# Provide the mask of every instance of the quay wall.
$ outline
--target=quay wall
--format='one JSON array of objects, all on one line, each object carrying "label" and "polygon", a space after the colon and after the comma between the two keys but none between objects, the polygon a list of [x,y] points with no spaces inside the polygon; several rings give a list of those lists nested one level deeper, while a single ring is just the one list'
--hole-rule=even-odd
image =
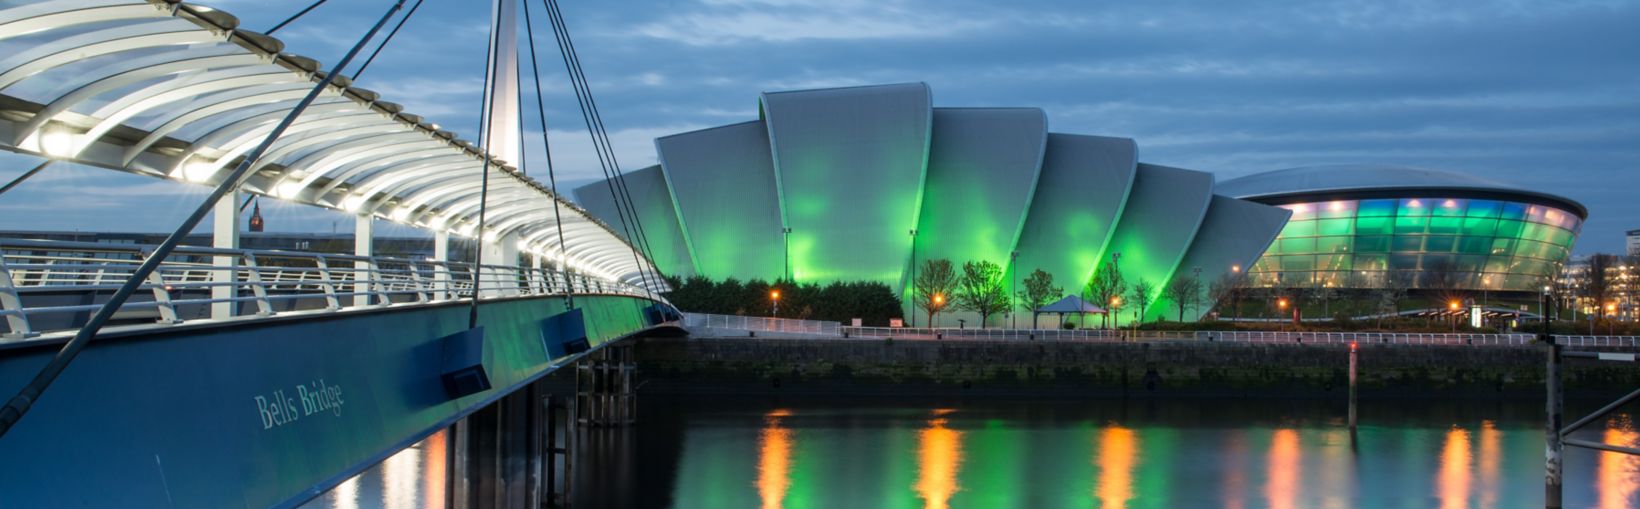
[{"label": "quay wall", "polygon": [[[995,340],[925,340],[726,338],[640,338],[636,354],[642,393],[924,394],[929,393],[962,393],[1052,397],[1122,395],[1264,397],[1335,397],[1347,393],[1349,346],[1342,344],[1258,344],[1192,341],[1094,342]],[[1504,346],[1359,344],[1358,387],[1360,397],[1475,396],[1543,397],[1547,348],[1541,345]],[[1566,360],[1563,370],[1568,396],[1622,394],[1640,386],[1640,367],[1634,363]]]}]

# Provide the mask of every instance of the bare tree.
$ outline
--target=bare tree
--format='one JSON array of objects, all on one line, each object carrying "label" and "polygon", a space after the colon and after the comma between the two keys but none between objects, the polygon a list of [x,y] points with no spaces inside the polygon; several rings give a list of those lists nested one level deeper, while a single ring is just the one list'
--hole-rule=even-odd
[{"label": "bare tree", "polygon": [[977,262],[964,262],[963,273],[958,279],[956,293],[957,304],[963,309],[978,313],[981,318],[980,327],[984,328],[990,316],[1008,308],[1008,296],[1004,285],[1002,268],[996,263],[984,260]]},{"label": "bare tree", "polygon": [[1618,265],[1616,256],[1604,253],[1591,255],[1584,270],[1578,277],[1578,282],[1582,297],[1589,300],[1595,311],[1590,314],[1591,330],[1597,317],[1604,317],[1606,303],[1611,299],[1614,288],[1608,270]]},{"label": "bare tree", "polygon": [[1396,270],[1385,273],[1384,284],[1378,291],[1380,316],[1378,326],[1382,328],[1383,314],[1398,315],[1400,311],[1399,304],[1406,298],[1415,278],[1413,274],[1405,270]]},{"label": "bare tree", "polygon": [[927,313],[930,328],[934,326],[935,316],[951,304],[952,292],[956,281],[956,277],[952,263],[946,259],[932,259],[925,261],[913,284],[916,295],[914,301],[916,305]]},{"label": "bare tree", "polygon": [[[1122,276],[1113,262],[1106,262],[1085,285],[1084,294],[1101,306],[1110,307],[1113,300],[1125,294],[1127,290],[1127,286]],[[1106,328],[1110,327],[1110,315],[1113,310],[1107,310],[1103,318]]]},{"label": "bare tree", "polygon": [[1187,277],[1175,276],[1163,290],[1162,296],[1164,300],[1171,302],[1178,310],[1178,319],[1181,323],[1186,309],[1199,295],[1200,284],[1196,277],[1192,276]]},{"label": "bare tree", "polygon": [[1035,269],[1024,282],[1025,290],[1020,293],[1020,300],[1032,314],[1032,329],[1038,328],[1038,318],[1039,314],[1036,310],[1048,304],[1053,300],[1062,296],[1064,288],[1053,285],[1053,276],[1040,269]]},{"label": "bare tree", "polygon": [[1155,292],[1154,285],[1141,277],[1134,283],[1131,299],[1138,308],[1139,318],[1139,322],[1143,324],[1144,315],[1152,301],[1151,295]]}]

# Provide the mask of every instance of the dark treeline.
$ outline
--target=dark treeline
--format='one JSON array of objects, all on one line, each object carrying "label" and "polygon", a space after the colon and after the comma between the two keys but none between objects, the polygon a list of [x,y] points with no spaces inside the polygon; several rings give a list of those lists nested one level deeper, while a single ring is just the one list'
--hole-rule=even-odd
[{"label": "dark treeline", "polygon": [[668,278],[674,290],[665,296],[682,311],[725,315],[770,316],[774,313],[774,292],[779,291],[779,317],[843,322],[846,326],[853,318],[861,318],[865,326],[887,326],[890,319],[902,317],[899,300],[888,285],[874,282],[835,282],[822,285],[813,283],[799,284],[783,281],[768,282],[758,279],[742,282],[733,278],[717,281],[698,276],[682,280]]}]

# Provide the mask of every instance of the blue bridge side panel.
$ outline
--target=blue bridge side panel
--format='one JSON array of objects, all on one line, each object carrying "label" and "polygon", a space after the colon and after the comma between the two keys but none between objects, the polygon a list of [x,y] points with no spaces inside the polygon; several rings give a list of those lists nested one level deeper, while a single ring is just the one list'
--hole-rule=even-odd
[{"label": "blue bridge side panel", "polygon": [[[177,328],[144,335],[111,336],[92,343],[0,444],[0,507],[246,507],[292,506],[554,367],[543,336],[543,321],[566,312],[564,300],[550,297],[485,302],[481,308],[484,365],[493,388],[450,401],[440,377],[444,353],[439,339],[467,329],[467,304],[396,309],[228,325]],[[621,296],[578,296],[575,300],[588,343],[593,347],[644,329],[647,300]],[[0,347],[0,392],[13,395],[56,351],[55,345]]]}]

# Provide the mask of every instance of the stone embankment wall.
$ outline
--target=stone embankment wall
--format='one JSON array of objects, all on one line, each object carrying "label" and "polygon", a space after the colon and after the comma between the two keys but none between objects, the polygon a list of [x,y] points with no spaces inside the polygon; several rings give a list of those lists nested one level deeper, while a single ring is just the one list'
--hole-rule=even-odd
[{"label": "stone embankment wall", "polygon": [[[1057,397],[1070,396],[1157,395],[1245,397],[1340,396],[1347,392],[1349,348],[1341,344],[1256,344],[1186,341],[1117,343],[1027,341],[837,340],[741,338],[644,338],[637,349],[641,392],[883,394],[967,393]],[[1452,395],[1543,397],[1546,348],[1538,345],[1515,347],[1360,344],[1357,386],[1362,397]],[[1622,394],[1640,386],[1640,364],[1567,360],[1564,370],[1568,396]]]}]

